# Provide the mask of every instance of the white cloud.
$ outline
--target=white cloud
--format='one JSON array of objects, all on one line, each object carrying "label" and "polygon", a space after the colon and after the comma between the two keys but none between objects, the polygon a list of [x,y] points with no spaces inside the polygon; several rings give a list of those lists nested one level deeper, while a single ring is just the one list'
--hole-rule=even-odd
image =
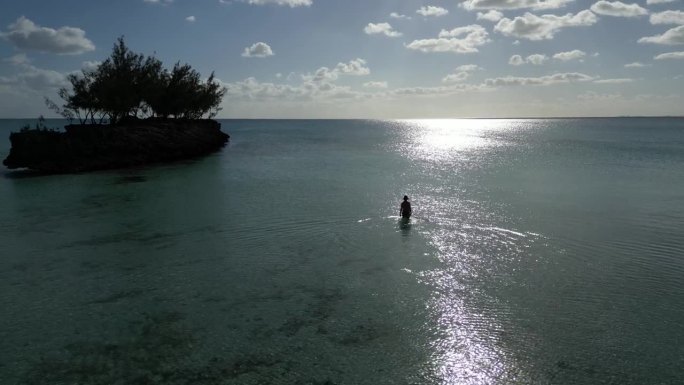
[{"label": "white cloud", "polygon": [[186,21],[191,22],[191,23],[196,21],[196,17],[194,16],[189,16],[185,18]]},{"label": "white cloud", "polygon": [[313,4],[313,0],[247,0],[248,4],[257,5],[264,5],[273,4],[283,6],[288,6],[292,8],[302,6],[310,6]]},{"label": "white cloud", "polygon": [[11,77],[0,77],[0,84],[10,85],[14,87],[22,87],[22,88],[41,92],[54,91],[59,88],[68,86],[69,84],[65,75],[57,71],[38,68],[28,64],[22,63],[17,65],[23,69],[23,72]]},{"label": "white cloud", "polygon": [[441,7],[435,6],[424,6],[419,9],[415,12],[423,16],[428,17],[432,16],[435,17],[443,16],[449,14],[448,10],[445,9]]},{"label": "white cloud", "polygon": [[647,5],[662,4],[670,3],[678,0],[647,0],[646,3]]},{"label": "white cloud", "polygon": [[365,88],[384,89],[388,88],[388,83],[384,81],[373,81],[371,82],[367,82],[363,84],[364,89]]},{"label": "white cloud", "polygon": [[634,81],[634,79],[628,78],[615,78],[611,79],[600,79],[594,80],[594,83],[601,84],[619,84],[630,83]]},{"label": "white cloud", "polygon": [[[234,83],[222,83],[227,89],[226,97],[251,100],[305,101],[314,100],[318,101],[348,99],[359,99],[371,95],[351,90],[351,87],[336,85],[335,81],[342,75],[358,76],[367,75],[371,72],[366,66],[366,61],[362,59],[354,59],[347,63],[339,63],[332,69],[325,67],[321,67],[313,73],[301,76],[301,83],[297,85],[266,83],[259,82],[253,77]],[[385,82],[370,82],[366,84],[378,87]],[[295,77],[287,76],[288,82]]]},{"label": "white cloud", "polygon": [[553,55],[553,58],[559,60],[563,61],[578,60],[584,58],[586,55],[586,53],[580,50],[575,49],[575,50],[557,53]]},{"label": "white cloud", "polygon": [[[251,101],[267,101],[285,103],[299,102],[332,103],[341,100],[360,100],[380,97],[386,94],[386,91],[362,92],[353,90],[349,87],[336,84],[337,80],[344,76],[363,76],[371,73],[365,60],[357,58],[348,62],[340,62],[332,68],[326,67],[320,67],[316,71],[298,77],[292,73],[284,79],[288,82],[295,82],[298,78],[300,83],[292,84],[261,82],[252,77],[233,83],[221,83],[227,88],[226,98]],[[376,81],[364,83],[365,88],[385,89],[388,83]]]},{"label": "white cloud", "polygon": [[514,9],[532,9],[537,10],[562,8],[575,0],[466,0],[459,5],[467,10],[491,10]]},{"label": "white cloud", "polygon": [[608,1],[602,0],[597,2],[590,7],[591,11],[598,14],[617,17],[635,17],[647,15],[649,11],[635,3],[631,4],[627,4],[619,1]]},{"label": "white cloud", "polygon": [[580,73],[559,73],[540,77],[511,77],[513,76],[488,79],[485,80],[485,85],[494,87],[509,86],[546,86],[556,84],[579,82],[585,82],[594,80],[594,77]]},{"label": "white cloud", "polygon": [[271,48],[268,44],[262,42],[258,42],[250,46],[245,48],[241,56],[246,57],[250,57],[263,58],[275,55],[274,54]]},{"label": "white cloud", "polygon": [[1,37],[9,41],[16,47],[23,50],[31,50],[61,54],[78,54],[94,50],[95,46],[90,40],[85,37],[85,32],[81,29],[67,26],[56,29],[45,27],[41,27],[25,17],[21,16],[13,23],[8,26],[8,31],[0,34]]},{"label": "white cloud", "polygon": [[599,100],[606,101],[620,99],[622,98],[622,95],[618,93],[612,94],[600,94],[593,91],[588,91],[584,93],[577,95],[578,99],[586,101],[594,101]]},{"label": "white cloud", "polygon": [[406,15],[395,13],[397,12],[392,12],[391,14],[390,12],[390,17],[396,19],[403,19],[410,20],[411,18],[411,17]]},{"label": "white cloud", "polygon": [[684,25],[684,12],[677,10],[678,11],[670,10],[666,11],[652,14],[650,17],[650,23],[655,25],[658,24],[667,24]]},{"label": "white cloud", "polygon": [[454,73],[448,75],[442,79],[442,83],[458,83],[464,81],[470,77],[471,72],[482,69],[478,66],[473,64],[469,64],[465,65],[462,65],[456,68]]},{"label": "white cloud", "polygon": [[100,66],[101,62],[99,61],[84,61],[81,66],[82,69],[86,71],[95,71]]},{"label": "white cloud", "polygon": [[485,20],[493,22],[496,22],[503,18],[503,13],[496,10],[489,10],[489,11],[485,13],[479,12],[477,14],[477,20]]},{"label": "white cloud", "polygon": [[526,62],[527,62],[533,65],[541,65],[548,60],[548,56],[541,54],[532,54],[534,55],[530,55],[526,58]]},{"label": "white cloud", "polygon": [[464,81],[470,76],[470,73],[465,71],[462,71],[451,74],[450,74],[443,78],[442,81],[444,83],[456,83]]},{"label": "white cloud", "polygon": [[483,86],[467,84],[452,84],[447,86],[427,87],[415,87],[401,88],[393,90],[388,93],[388,96],[405,97],[436,97],[457,94],[469,91],[476,91],[483,88]]},{"label": "white cloud", "polygon": [[373,34],[382,34],[389,37],[398,37],[403,34],[393,29],[393,27],[388,23],[379,23],[377,24],[373,23],[369,23],[364,29],[365,33],[370,35]]},{"label": "white cloud", "polygon": [[465,65],[461,65],[454,70],[459,71],[467,71],[465,72],[480,70],[483,69],[477,65],[473,64],[469,64]]},{"label": "white cloud", "polygon": [[142,0],[146,3],[157,4],[169,4],[173,3],[173,0]]},{"label": "white cloud", "polygon": [[519,16],[512,19],[505,18],[500,20],[493,29],[507,36],[511,36],[533,40],[552,39],[557,32],[564,28],[572,27],[589,26],[595,24],[598,20],[595,14],[588,10],[584,10],[574,15],[569,13],[563,16],[551,15],[545,15],[539,16],[526,12],[523,16]]},{"label": "white cloud", "polygon": [[301,78],[308,82],[319,83],[333,82],[337,80],[340,75],[364,76],[370,74],[370,69],[365,65],[367,64],[365,60],[358,58],[346,63],[339,63],[332,69],[325,67],[321,67],[312,74],[303,75]]},{"label": "white cloud", "polygon": [[467,53],[471,53],[478,52],[478,47],[487,43],[490,41],[487,31],[481,25],[470,25],[468,26],[456,28],[450,31],[442,30],[436,39],[429,39],[415,40],[407,45],[407,48],[429,53],[440,52]]},{"label": "white cloud", "polygon": [[647,67],[647,65],[639,62],[632,62],[634,63],[629,63],[624,65],[625,68],[640,68]]},{"label": "white cloud", "polygon": [[360,76],[369,75],[371,70],[366,66],[367,62],[362,59],[358,58],[353,60],[348,63],[338,63],[334,70],[341,74]]},{"label": "white cloud", "polygon": [[518,66],[526,63],[534,65],[541,65],[548,60],[548,56],[541,54],[532,54],[523,59],[521,55],[513,55],[509,60],[510,65]]},{"label": "white cloud", "polygon": [[684,44],[684,25],[682,25],[671,29],[660,35],[656,35],[648,37],[644,37],[638,40],[639,43],[649,43],[667,45],[673,45]]},{"label": "white cloud", "polygon": [[511,65],[518,66],[524,64],[525,62],[521,55],[516,55],[518,54],[511,56],[508,63]]},{"label": "white cloud", "polygon": [[660,54],[654,57],[655,60],[674,59],[684,59],[684,51],[679,51],[681,52],[672,52]]},{"label": "white cloud", "polygon": [[30,63],[30,60],[25,53],[20,53],[12,56],[3,60],[3,61],[8,62],[14,65],[22,65]]},{"label": "white cloud", "polygon": [[302,87],[296,87],[287,85],[270,83],[260,83],[255,78],[251,77],[242,81],[231,83],[222,83],[226,89],[226,96],[229,97],[253,100],[293,99],[306,98],[307,90]]}]

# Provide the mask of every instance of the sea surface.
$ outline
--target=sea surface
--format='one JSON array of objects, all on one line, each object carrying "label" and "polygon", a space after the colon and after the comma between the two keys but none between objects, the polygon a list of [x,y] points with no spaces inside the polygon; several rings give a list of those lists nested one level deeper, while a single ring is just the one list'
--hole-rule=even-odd
[{"label": "sea surface", "polygon": [[[0,167],[0,384],[449,384],[460,385],[557,384],[684,384],[684,118],[617,118],[611,119],[475,120],[223,120],[223,130],[232,136],[228,147],[202,159],[134,169],[70,175],[37,176]],[[0,120],[0,158],[9,152],[9,133],[32,121]],[[415,211],[408,225],[399,221],[399,203],[406,193]]]}]

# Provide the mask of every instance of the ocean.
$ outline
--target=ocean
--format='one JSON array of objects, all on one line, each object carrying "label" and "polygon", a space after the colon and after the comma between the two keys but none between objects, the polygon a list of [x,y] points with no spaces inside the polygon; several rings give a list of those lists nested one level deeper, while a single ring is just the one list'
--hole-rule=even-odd
[{"label": "ocean", "polygon": [[[0,384],[622,384],[681,384],[684,379],[684,118],[607,118],[603,119],[421,120],[222,120],[223,130],[231,135],[231,143],[221,151],[200,159],[133,169],[69,175],[36,176],[0,169]],[[0,158],[9,152],[9,133],[32,120],[0,120]],[[399,205],[404,194],[410,197],[414,213],[408,224],[400,222]]]}]

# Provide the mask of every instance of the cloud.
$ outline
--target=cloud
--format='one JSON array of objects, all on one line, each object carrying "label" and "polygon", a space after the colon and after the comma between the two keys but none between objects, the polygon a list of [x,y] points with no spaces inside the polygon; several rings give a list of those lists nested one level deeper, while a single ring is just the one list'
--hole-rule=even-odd
[{"label": "cloud", "polygon": [[247,0],[248,4],[255,5],[264,5],[273,4],[283,6],[288,6],[292,8],[302,6],[310,6],[313,4],[313,0]]},{"label": "cloud", "polygon": [[274,54],[271,48],[268,44],[262,42],[258,42],[250,46],[245,48],[241,56],[251,58],[251,57],[262,58],[273,56]]},{"label": "cloud", "polygon": [[369,75],[371,70],[366,66],[367,62],[362,59],[358,58],[353,60],[348,63],[338,63],[334,70],[341,74],[360,76]]},{"label": "cloud", "polygon": [[78,28],[65,26],[57,29],[41,27],[25,17],[21,16],[13,23],[8,26],[8,31],[0,33],[0,37],[6,39],[19,49],[53,53],[60,54],[78,54],[94,50],[95,46],[90,40],[85,37],[85,31]]},{"label": "cloud", "polygon": [[524,59],[519,55],[513,55],[509,60],[510,65],[518,66],[526,63],[534,65],[541,65],[548,60],[548,56],[541,54],[533,54],[528,56]]},{"label": "cloud", "polygon": [[684,54],[683,50],[678,52],[672,52],[660,54],[654,57],[655,60],[676,59],[684,59]]},{"label": "cloud", "polygon": [[526,58],[526,62],[527,62],[533,65],[542,65],[545,61],[549,60],[547,56],[542,54],[532,54],[534,55],[530,55]]},{"label": "cloud", "polygon": [[489,11],[485,13],[479,12],[477,14],[477,20],[485,20],[493,22],[496,22],[503,18],[503,13],[496,10],[489,10]]},{"label": "cloud", "polygon": [[333,82],[337,80],[340,75],[363,76],[370,74],[370,69],[366,66],[367,62],[363,59],[358,58],[346,63],[339,62],[335,67],[331,69],[327,67],[321,67],[312,74],[303,75],[301,78],[308,82],[318,83]]},{"label": "cloud", "polygon": [[485,80],[485,85],[493,87],[512,86],[545,86],[557,84],[592,81],[595,78],[588,75],[580,73],[559,73],[540,77],[511,77],[513,76],[488,79]]},{"label": "cloud", "polygon": [[363,87],[366,88],[385,89],[388,88],[388,83],[384,81],[373,81],[371,82],[367,82],[363,84]]},{"label": "cloud", "polygon": [[411,17],[406,15],[395,13],[397,12],[392,12],[391,14],[390,12],[390,17],[396,19],[403,19],[410,20],[411,18]]},{"label": "cloud", "polygon": [[12,64],[17,66],[26,64],[30,63],[30,60],[25,53],[20,53],[12,56],[3,60],[3,61],[8,62]]},{"label": "cloud", "polygon": [[564,52],[557,53],[553,55],[553,58],[559,60],[563,61],[578,60],[584,58],[586,55],[586,53],[580,50],[575,49],[575,50]]},{"label": "cloud", "polygon": [[684,25],[684,12],[677,10],[678,11],[670,10],[666,11],[652,14],[650,17],[650,23],[655,25],[660,24],[667,24]]},{"label": "cloud", "polygon": [[377,24],[373,23],[369,23],[364,29],[365,33],[370,35],[375,34],[382,34],[389,37],[398,37],[403,34],[393,29],[393,27],[388,23],[379,23]]},{"label": "cloud", "polygon": [[628,78],[615,78],[611,79],[600,79],[594,80],[594,83],[599,84],[619,84],[630,83],[634,81],[634,79]]},{"label": "cloud", "polygon": [[419,9],[415,12],[423,16],[428,17],[432,16],[433,17],[437,17],[446,15],[450,12],[449,11],[441,7],[433,6],[424,6]]},{"label": "cloud", "polygon": [[627,4],[617,1],[610,2],[610,1],[601,0],[597,2],[590,7],[591,11],[597,14],[618,17],[635,17],[647,15],[648,11],[637,4]]},{"label": "cloud", "polygon": [[467,71],[465,72],[472,71],[481,70],[482,68],[477,65],[473,64],[468,64],[466,65],[462,65],[456,68],[456,71]]},{"label": "cloud", "polygon": [[442,30],[436,39],[429,39],[415,40],[405,46],[410,49],[428,53],[442,52],[465,53],[471,53],[478,52],[477,47],[484,45],[490,41],[487,31],[481,25],[471,25],[457,28],[450,31]]},{"label": "cloud", "polygon": [[647,65],[639,62],[632,62],[634,63],[629,63],[624,65],[625,68],[640,68],[647,67]]},{"label": "cloud", "polygon": [[442,81],[444,83],[456,83],[464,81],[470,76],[470,73],[465,71],[462,71],[451,74],[450,74],[443,78]]},{"label": "cloud", "polygon": [[561,8],[574,1],[575,0],[468,0],[461,3],[460,6],[467,10],[499,10],[506,9],[510,10],[515,9],[532,9],[536,10],[553,9]]},{"label": "cloud", "polygon": [[191,22],[191,23],[196,21],[196,17],[194,16],[189,16],[185,18],[186,21]]},{"label": "cloud", "polygon": [[478,66],[473,64],[469,64],[465,65],[462,65],[456,68],[454,73],[448,75],[442,79],[442,83],[458,83],[464,81],[470,77],[471,72],[482,69]]},{"label": "cloud", "polygon": [[[313,101],[320,102],[332,102],[342,99],[358,100],[374,97],[385,93],[353,91],[349,86],[342,86],[335,83],[341,76],[364,76],[371,73],[365,60],[357,58],[344,63],[340,62],[334,68],[322,67],[313,72],[297,77],[293,74],[288,75],[286,81],[292,82],[299,78],[299,84],[282,84],[266,82],[261,82],[252,77],[233,83],[220,83],[227,88],[226,97],[234,99],[268,101],[291,102]],[[370,88],[386,88],[386,82],[366,82],[363,87]]]},{"label": "cloud", "polygon": [[670,3],[676,1],[678,0],[646,0],[646,3],[647,5],[662,4]]},{"label": "cloud", "polygon": [[525,60],[520,55],[516,54],[516,55],[511,56],[508,63],[511,65],[517,66],[521,65],[525,63]]},{"label": "cloud", "polygon": [[28,64],[22,63],[17,65],[22,68],[23,72],[11,77],[0,77],[0,84],[22,87],[29,90],[45,92],[48,91],[54,91],[59,88],[68,86],[69,84],[65,75],[57,71],[38,68]]},{"label": "cloud", "polygon": [[409,87],[396,89],[388,92],[386,96],[405,97],[436,97],[461,93],[469,91],[474,91],[481,90],[484,86],[467,84],[452,84],[447,86],[427,87]]},{"label": "cloud", "polygon": [[100,66],[101,62],[99,61],[84,61],[81,66],[81,68],[85,71],[95,71]]},{"label": "cloud", "polygon": [[595,24],[598,20],[595,14],[588,10],[584,10],[574,15],[570,13],[562,16],[552,15],[546,15],[538,16],[531,13],[527,12],[522,16],[518,16],[513,19],[504,18],[499,21],[493,29],[507,36],[513,36],[519,38],[524,38],[530,40],[537,40],[552,39],[557,32],[564,28],[572,27],[589,26]]},{"label": "cloud", "polygon": [[146,3],[155,4],[164,4],[164,5],[173,3],[173,0],[142,0]]},{"label": "cloud", "polygon": [[604,100],[602,101],[621,99],[622,95],[618,93],[612,94],[600,94],[593,91],[587,91],[587,92],[577,95],[578,99],[586,101],[589,101]]},{"label": "cloud", "polygon": [[238,98],[252,100],[294,99],[306,99],[307,91],[305,88],[273,83],[262,83],[251,77],[242,81],[231,83],[222,83],[226,90],[226,97]]},{"label": "cloud", "polygon": [[684,44],[684,25],[682,25],[671,29],[660,35],[656,35],[648,37],[644,37],[638,40],[639,43],[649,43],[665,45],[673,45]]}]

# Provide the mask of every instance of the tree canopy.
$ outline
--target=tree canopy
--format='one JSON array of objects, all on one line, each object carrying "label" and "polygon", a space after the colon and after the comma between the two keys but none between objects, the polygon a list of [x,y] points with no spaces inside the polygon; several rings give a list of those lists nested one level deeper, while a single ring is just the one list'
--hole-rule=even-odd
[{"label": "tree canopy", "polygon": [[149,57],[130,51],[121,36],[114,46],[111,55],[94,70],[83,70],[77,74],[72,74],[67,77],[72,89],[64,88],[60,89],[58,94],[64,103],[61,107],[46,97],[46,105],[70,120],[77,118],[82,123],[101,123],[108,120],[111,124],[115,124],[126,118],[142,118],[149,117],[195,119],[205,116],[214,117],[220,110],[220,104],[226,91],[215,78],[213,72],[204,82],[199,73],[187,64],[182,65],[178,61],[171,70],[165,68],[160,60],[152,56]]}]

